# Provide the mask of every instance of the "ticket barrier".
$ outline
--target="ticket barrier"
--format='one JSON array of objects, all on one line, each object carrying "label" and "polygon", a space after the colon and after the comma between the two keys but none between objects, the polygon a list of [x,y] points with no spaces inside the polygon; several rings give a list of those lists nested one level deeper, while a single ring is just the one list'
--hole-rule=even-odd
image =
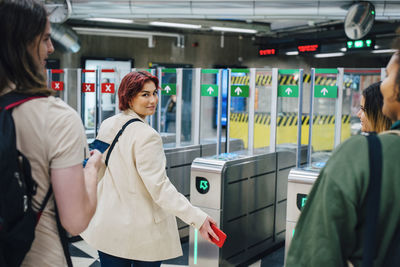
[{"label": "ticket barrier", "polygon": [[290,170],[288,178],[287,212],[286,231],[285,254],[285,260],[294,233],[296,224],[300,215],[302,207],[305,205],[309,193],[320,172],[321,168],[317,167],[307,167],[301,169],[297,168]]},{"label": "ticket barrier", "polygon": [[[177,189],[181,193],[190,200],[190,170],[192,162],[197,158],[207,156],[214,155],[216,150],[217,141],[210,139],[206,144],[198,145],[191,145],[180,147],[174,147],[168,148],[169,144],[164,146],[167,164],[166,168],[167,174],[173,184]],[[189,234],[189,226],[178,218],[177,220],[180,238],[184,240],[188,238]],[[237,150],[243,150],[244,146],[242,139],[234,139],[230,141],[231,146]],[[225,142],[223,139],[221,146],[224,153]]]},{"label": "ticket barrier", "polygon": [[190,227],[189,248],[189,266],[236,266],[246,262],[269,249],[283,243],[285,234],[286,202],[286,187],[288,171],[295,166],[296,155],[293,151],[283,150],[277,152],[273,152],[250,156],[233,153],[223,154],[217,156],[194,159],[191,169],[191,180],[190,187],[191,203],[203,210],[213,218],[228,237],[223,247],[219,248],[199,237],[198,231]]},{"label": "ticket barrier", "polygon": [[163,144],[167,144],[174,143],[176,140],[176,134],[174,133],[162,132],[160,133],[162,140]]}]

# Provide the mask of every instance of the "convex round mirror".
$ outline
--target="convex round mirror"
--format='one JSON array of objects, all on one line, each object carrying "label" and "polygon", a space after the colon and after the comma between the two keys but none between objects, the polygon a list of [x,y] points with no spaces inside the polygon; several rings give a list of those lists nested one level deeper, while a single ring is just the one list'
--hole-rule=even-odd
[{"label": "convex round mirror", "polygon": [[361,39],[371,30],[375,17],[375,9],[372,3],[368,2],[359,2],[352,5],[348,11],[345,19],[344,24],[345,33],[347,37],[353,40]]}]

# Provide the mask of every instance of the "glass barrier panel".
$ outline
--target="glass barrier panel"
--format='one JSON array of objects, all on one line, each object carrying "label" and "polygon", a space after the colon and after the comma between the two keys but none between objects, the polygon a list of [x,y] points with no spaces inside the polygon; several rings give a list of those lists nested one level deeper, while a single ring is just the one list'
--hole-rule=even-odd
[{"label": "glass barrier panel", "polygon": [[230,106],[230,118],[229,141],[229,152],[231,153],[237,151],[243,150],[243,153],[247,153],[248,145],[248,134],[249,98],[249,82],[250,76],[249,69],[231,69],[230,88],[229,87],[231,97]]},{"label": "glass barrier panel", "polygon": [[297,120],[300,90],[299,82],[300,78],[300,69],[279,69],[278,81],[277,118],[277,130],[276,139],[277,149],[281,148],[290,149],[296,149],[297,145]]},{"label": "glass barrier panel", "polygon": [[182,69],[182,102],[181,125],[181,146],[193,144],[193,140],[194,124],[195,119],[194,116],[200,115],[194,113],[194,107],[195,101],[194,102],[195,94],[194,96],[195,87],[195,69],[187,68]]},{"label": "glass barrier panel", "polygon": [[345,68],[344,70],[343,89],[344,87],[343,102],[343,111],[341,140],[342,142],[351,136],[356,135],[361,133],[361,122],[357,115],[357,114],[360,109],[360,105],[361,101],[362,91],[372,84],[381,81],[381,69],[351,68]]},{"label": "glass barrier panel", "polygon": [[256,73],[254,107],[255,110],[254,115],[254,153],[257,154],[265,153],[269,151],[270,142],[271,124],[272,86],[272,69],[256,69]]}]

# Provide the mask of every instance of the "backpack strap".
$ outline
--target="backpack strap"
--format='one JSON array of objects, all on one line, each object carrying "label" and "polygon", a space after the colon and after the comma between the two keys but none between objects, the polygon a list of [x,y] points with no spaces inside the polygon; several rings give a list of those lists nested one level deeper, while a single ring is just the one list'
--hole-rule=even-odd
[{"label": "backpack strap", "polygon": [[57,226],[61,243],[62,245],[64,254],[67,264],[68,267],[73,267],[73,266],[70,253],[69,250],[69,244],[66,230],[64,228],[61,223],[57,206],[56,201],[54,201],[56,217]]},{"label": "backpack strap", "polygon": [[49,188],[43,201],[37,213],[36,225],[37,225],[44,210],[50,197],[52,193],[52,188],[51,183],[49,187]]},{"label": "backpack strap", "polygon": [[20,105],[26,102],[34,99],[47,97],[46,95],[38,94],[32,95],[24,94],[12,91],[0,97],[0,109],[10,110],[15,107]]},{"label": "backpack strap", "polygon": [[381,190],[382,170],[382,147],[379,138],[375,135],[367,135],[369,155],[369,172],[370,174],[369,183],[366,196],[366,218],[364,234],[363,256],[362,263],[362,267],[372,267],[376,252],[376,238],[377,226],[379,215],[379,210]]},{"label": "backpack strap", "polygon": [[143,122],[140,119],[136,118],[130,120],[124,124],[115,137],[112,143],[111,144],[106,156],[105,165],[108,166],[108,163],[110,155],[115,145],[118,141],[119,137],[120,137],[127,126],[132,123],[138,121]]}]

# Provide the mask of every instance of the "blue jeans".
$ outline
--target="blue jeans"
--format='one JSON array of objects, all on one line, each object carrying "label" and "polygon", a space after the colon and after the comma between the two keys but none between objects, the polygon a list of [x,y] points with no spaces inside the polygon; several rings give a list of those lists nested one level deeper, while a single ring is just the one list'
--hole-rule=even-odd
[{"label": "blue jeans", "polygon": [[122,258],[114,256],[98,251],[101,265],[101,267],[160,267],[161,265],[161,261],[151,262],[141,261]]}]

